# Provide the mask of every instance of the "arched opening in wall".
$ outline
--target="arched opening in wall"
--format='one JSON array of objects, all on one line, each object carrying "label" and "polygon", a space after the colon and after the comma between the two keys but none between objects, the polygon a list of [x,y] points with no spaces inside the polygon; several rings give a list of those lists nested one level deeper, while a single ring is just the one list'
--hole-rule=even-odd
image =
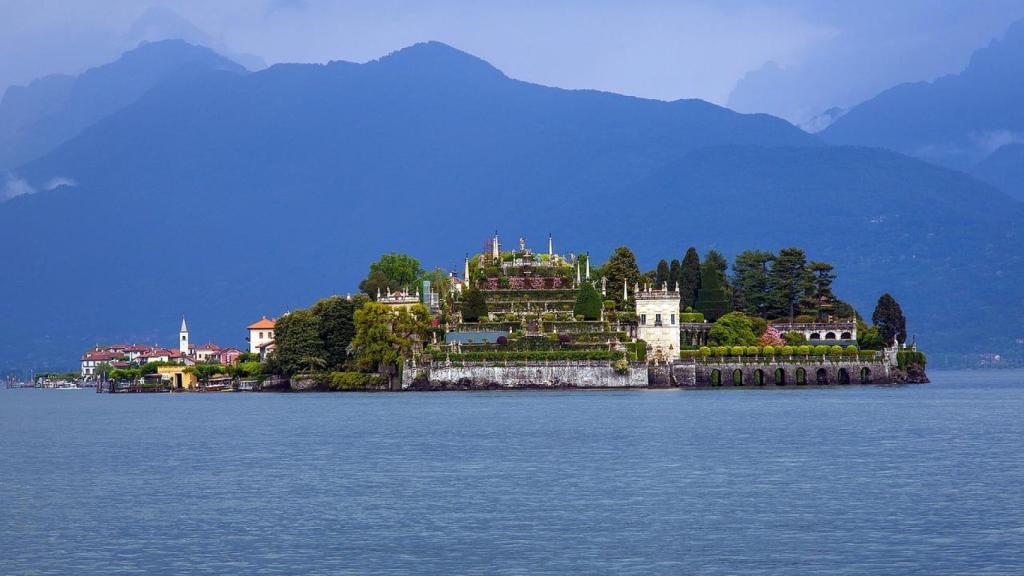
[{"label": "arched opening in wall", "polygon": [[849,332],[843,332],[841,335],[841,339],[844,340],[852,340],[852,334]]},{"label": "arched opening in wall", "polygon": [[871,384],[871,370],[867,367],[862,367],[860,371],[860,382],[863,384]]},{"label": "arched opening in wall", "polygon": [[845,368],[840,368],[837,375],[837,380],[839,384],[851,384],[851,379],[849,373]]},{"label": "arched opening in wall", "polygon": [[834,332],[827,332],[825,338],[827,340],[835,340],[836,336]]},{"label": "arched opening in wall", "polygon": [[825,385],[829,384],[827,370],[824,368],[819,368],[816,373],[816,383],[819,385]]},{"label": "arched opening in wall", "polygon": [[807,385],[806,371],[803,367],[799,367],[796,372],[796,383],[799,385]]},{"label": "arched opening in wall", "polygon": [[756,369],[753,374],[753,381],[756,386],[765,386],[765,377],[763,369]]},{"label": "arched opening in wall", "polygon": [[732,382],[734,386],[743,386],[743,372],[739,369],[734,369],[732,376]]},{"label": "arched opening in wall", "polygon": [[809,340],[820,340],[821,338],[820,334],[816,332],[810,334]]},{"label": "arched opening in wall", "polygon": [[786,385],[786,377],[785,370],[781,368],[776,368],[774,376],[775,384],[781,386]]},{"label": "arched opening in wall", "polygon": [[722,386],[721,375],[721,370],[715,369],[710,372],[709,379],[711,386]]}]

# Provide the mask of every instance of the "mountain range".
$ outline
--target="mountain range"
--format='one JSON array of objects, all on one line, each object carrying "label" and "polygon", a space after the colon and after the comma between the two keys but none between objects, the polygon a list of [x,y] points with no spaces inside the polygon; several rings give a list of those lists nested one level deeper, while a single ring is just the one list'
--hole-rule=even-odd
[{"label": "mountain range", "polygon": [[1003,37],[974,52],[967,67],[960,73],[942,77],[930,82],[900,84],[854,107],[818,134],[829,143],[882,147],[918,157],[936,164],[972,173],[1024,201],[1024,183],[1016,176],[1021,170],[1020,163],[1006,163],[1014,157],[1013,148],[1024,142],[1024,52],[1024,20],[1012,24]]},{"label": "mountain range", "polygon": [[901,301],[922,346],[949,357],[987,352],[1020,354],[1024,272],[1019,246],[1024,205],[970,175],[879,148],[831,145],[773,116],[740,114],[699,100],[655,101],[585,90],[562,90],[514,80],[477,58],[440,43],[418,44],[366,63],[282,64],[252,73],[221,63],[174,68],[130,101],[10,172],[21,193],[0,205],[0,237],[7,280],[0,284],[0,311],[9,324],[0,339],[0,368],[73,366],[83,348],[101,341],[171,342],[184,313],[196,339],[240,345],[245,325],[263,315],[276,315],[330,294],[352,292],[371,261],[387,250],[411,253],[429,266],[455,268],[497,228],[508,242],[521,235],[538,240],[552,231],[559,251],[591,251],[599,261],[622,243],[634,248],[644,268],[663,258],[681,258],[687,247],[718,248],[730,256],[743,249],[803,246],[812,258],[837,264],[837,292],[868,315],[880,293],[890,291]]}]

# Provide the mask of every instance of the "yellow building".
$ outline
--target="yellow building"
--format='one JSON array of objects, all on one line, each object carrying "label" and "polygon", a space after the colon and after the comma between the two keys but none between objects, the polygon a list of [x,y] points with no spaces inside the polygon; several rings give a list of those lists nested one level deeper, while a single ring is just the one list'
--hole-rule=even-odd
[{"label": "yellow building", "polygon": [[172,389],[177,390],[194,390],[197,386],[198,380],[195,374],[190,372],[186,372],[186,366],[175,365],[173,366],[161,366],[157,368],[157,372],[160,376],[162,381],[170,382]]}]

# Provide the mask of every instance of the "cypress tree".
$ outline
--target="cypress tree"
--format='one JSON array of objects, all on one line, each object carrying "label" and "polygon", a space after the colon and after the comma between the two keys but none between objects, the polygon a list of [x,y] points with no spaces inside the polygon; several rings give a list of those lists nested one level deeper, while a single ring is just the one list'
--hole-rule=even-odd
[{"label": "cypress tree", "polygon": [[654,280],[655,288],[659,289],[668,283],[670,271],[668,262],[663,259],[659,261],[657,266]]},{"label": "cypress tree", "polygon": [[676,290],[680,279],[681,269],[680,261],[677,259],[673,259],[670,264],[669,279],[669,290]]},{"label": "cypress tree", "polygon": [[699,256],[695,247],[690,247],[687,251],[682,262],[679,277],[679,286],[681,301],[681,305],[684,310],[688,307],[695,307],[699,291],[701,287],[702,270]]},{"label": "cypress tree", "polygon": [[713,260],[707,260],[701,267],[700,286],[695,307],[698,311],[702,312],[707,320],[713,322],[730,310],[725,290],[722,284],[718,267]]},{"label": "cypress tree", "polygon": [[872,316],[872,321],[885,345],[889,347],[895,337],[898,342],[902,343],[906,341],[906,321],[899,303],[887,292],[880,297]]}]

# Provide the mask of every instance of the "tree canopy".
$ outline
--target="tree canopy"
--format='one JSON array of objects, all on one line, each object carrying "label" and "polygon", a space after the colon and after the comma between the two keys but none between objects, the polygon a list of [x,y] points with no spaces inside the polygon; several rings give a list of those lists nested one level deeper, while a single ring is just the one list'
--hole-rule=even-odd
[{"label": "tree canopy", "polygon": [[471,322],[476,322],[481,318],[487,316],[488,312],[486,298],[483,292],[477,288],[473,287],[466,290],[463,297],[462,308],[462,317],[464,321]]},{"label": "tree canopy", "polygon": [[698,295],[701,285],[701,265],[699,255],[695,247],[690,247],[687,251],[682,261],[679,280],[679,287],[681,302],[681,306],[684,310],[689,307],[695,307]]},{"label": "tree canopy", "polygon": [[708,340],[711,345],[720,346],[750,346],[759,344],[759,337],[755,332],[754,324],[751,318],[741,312],[730,312],[717,319],[709,332]]},{"label": "tree canopy", "polygon": [[622,288],[624,281],[631,291],[634,284],[639,281],[641,275],[634,253],[627,246],[619,246],[601,268],[601,275],[607,279],[608,297],[622,303]]},{"label": "tree canopy", "polygon": [[300,309],[285,315],[278,319],[275,324],[275,351],[273,355],[273,362],[283,374],[290,375],[306,371],[314,371],[324,359],[324,346],[320,336],[320,319],[308,310]]},{"label": "tree canopy", "polygon": [[878,330],[878,334],[887,347],[891,345],[894,338],[901,343],[907,342],[906,321],[901,307],[892,295],[885,293],[879,299],[872,316],[872,322]]},{"label": "tree canopy", "polygon": [[372,298],[376,297],[377,291],[384,292],[388,290],[414,289],[417,281],[425,274],[418,260],[406,254],[390,253],[382,256],[375,262],[370,264],[368,276],[359,285],[360,290]]},{"label": "tree canopy", "polygon": [[602,295],[590,281],[583,281],[577,294],[577,298],[573,309],[574,315],[582,316],[587,320],[600,320],[603,303]]},{"label": "tree canopy", "polygon": [[813,275],[807,267],[806,256],[803,250],[799,248],[783,248],[776,257],[768,275],[768,301],[767,316],[777,318],[787,318],[791,321],[800,311],[800,306],[806,301],[813,291],[814,280]]}]

